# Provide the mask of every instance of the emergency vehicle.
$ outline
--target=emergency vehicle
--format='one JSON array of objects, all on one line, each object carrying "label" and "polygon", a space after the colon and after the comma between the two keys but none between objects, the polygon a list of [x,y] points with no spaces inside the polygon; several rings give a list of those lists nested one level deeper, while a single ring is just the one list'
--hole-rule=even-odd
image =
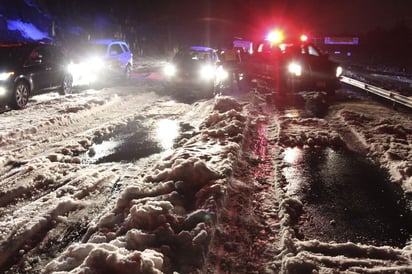
[{"label": "emergency vehicle", "polygon": [[249,80],[263,80],[271,83],[273,89],[278,92],[313,90],[324,91],[331,95],[339,86],[339,78],[342,73],[342,68],[336,63],[330,60],[328,55],[322,53],[316,46],[309,42],[308,36],[303,35],[294,40],[294,38],[286,40],[285,36],[281,30],[275,30],[264,39],[255,44],[253,52],[247,60],[247,64],[245,64],[245,74]]}]

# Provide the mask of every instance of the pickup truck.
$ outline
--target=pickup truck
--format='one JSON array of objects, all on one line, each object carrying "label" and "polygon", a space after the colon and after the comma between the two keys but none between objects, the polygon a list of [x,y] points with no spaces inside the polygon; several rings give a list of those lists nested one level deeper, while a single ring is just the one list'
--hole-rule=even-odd
[{"label": "pickup truck", "polygon": [[335,90],[339,87],[339,78],[342,72],[342,68],[335,62],[329,60],[328,55],[322,54],[320,50],[314,45],[308,42],[283,43],[273,43],[270,41],[266,40],[256,44],[254,51],[243,63],[243,68],[245,76],[250,80],[263,80],[271,83],[271,87],[277,92],[300,91],[308,90],[311,91],[323,91],[329,94],[334,94]]}]

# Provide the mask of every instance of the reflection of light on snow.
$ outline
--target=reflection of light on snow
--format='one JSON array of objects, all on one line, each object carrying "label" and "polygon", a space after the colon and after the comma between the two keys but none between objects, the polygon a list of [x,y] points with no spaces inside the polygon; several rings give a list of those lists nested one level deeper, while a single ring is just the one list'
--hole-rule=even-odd
[{"label": "reflection of light on snow", "polygon": [[174,143],[174,141],[178,135],[179,131],[179,127],[177,122],[172,120],[166,119],[159,121],[156,128],[156,136],[159,141],[159,142],[163,148],[167,150],[172,148]]},{"label": "reflection of light on snow", "polygon": [[113,153],[117,147],[119,147],[120,142],[117,140],[109,140],[108,141],[104,141],[100,144],[97,144],[93,145],[91,151],[92,149],[93,153],[94,154],[90,155],[92,159],[97,160],[109,155],[113,154]]},{"label": "reflection of light on snow", "polygon": [[168,106],[172,106],[176,104],[176,102],[174,100],[170,100],[165,102],[161,105]]},{"label": "reflection of light on snow", "polygon": [[302,149],[296,147],[294,148],[286,148],[284,152],[284,161],[291,164],[296,164],[300,162],[301,162],[303,154]]},{"label": "reflection of light on snow", "polygon": [[28,39],[39,40],[46,38],[49,38],[48,34],[39,30],[37,27],[30,23],[25,23],[19,20],[7,20],[8,30],[13,30],[20,31],[23,36]]},{"label": "reflection of light on snow", "polygon": [[301,115],[299,110],[295,109],[291,109],[289,110],[285,110],[285,116],[289,118],[299,118]]},{"label": "reflection of light on snow", "polygon": [[292,165],[293,166],[283,168],[282,172],[286,179],[288,183],[286,187],[286,193],[289,195],[296,195],[302,187],[303,183],[305,179],[305,176],[303,176],[303,171],[300,165],[303,159],[303,150],[295,147],[296,148],[289,148],[285,149],[284,156],[284,161]]},{"label": "reflection of light on snow", "polygon": [[286,194],[291,196],[298,195],[307,187],[308,183],[307,181],[308,177],[305,170],[303,162],[304,158],[304,151],[300,148],[294,147],[296,148],[289,148],[285,149],[283,160],[292,166],[282,168],[282,173],[285,178],[287,182],[286,188]]}]

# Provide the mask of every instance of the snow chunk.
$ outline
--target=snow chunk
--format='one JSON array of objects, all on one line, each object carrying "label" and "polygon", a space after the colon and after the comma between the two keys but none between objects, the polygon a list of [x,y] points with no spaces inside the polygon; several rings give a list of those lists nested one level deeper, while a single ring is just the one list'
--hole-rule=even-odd
[{"label": "snow chunk", "polygon": [[56,272],[65,272],[69,271],[72,273],[87,273],[91,272],[96,273],[154,273],[163,273],[159,270],[163,267],[163,255],[156,251],[147,249],[142,252],[138,251],[133,251],[131,252],[123,248],[119,248],[111,244],[98,244],[88,243],[86,244],[75,244],[71,246],[57,259],[50,262],[45,268],[45,273]]}]

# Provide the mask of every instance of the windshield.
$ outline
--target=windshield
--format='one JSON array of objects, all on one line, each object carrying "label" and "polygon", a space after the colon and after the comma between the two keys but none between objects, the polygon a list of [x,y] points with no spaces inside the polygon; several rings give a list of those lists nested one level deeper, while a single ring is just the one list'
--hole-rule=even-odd
[{"label": "windshield", "polygon": [[95,55],[104,56],[106,53],[107,49],[107,45],[103,44],[88,44],[86,49],[84,50],[87,52],[94,53]]},{"label": "windshield", "polygon": [[182,51],[178,52],[174,58],[174,61],[181,62],[188,62],[193,61],[191,62],[202,61],[211,61],[211,53],[208,51],[201,51],[189,50],[185,50],[187,51]]}]

